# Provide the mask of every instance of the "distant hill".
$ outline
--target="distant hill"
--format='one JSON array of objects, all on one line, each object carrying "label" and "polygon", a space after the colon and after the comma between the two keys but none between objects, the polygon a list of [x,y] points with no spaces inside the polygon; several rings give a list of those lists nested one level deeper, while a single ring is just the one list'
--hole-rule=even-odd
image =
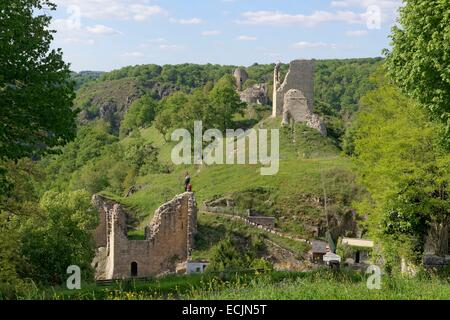
[{"label": "distant hill", "polygon": [[[81,109],[80,119],[83,123],[98,119],[103,119],[110,123],[116,133],[129,106],[137,99],[146,94],[157,100],[164,98],[176,91],[190,92],[194,89],[205,85],[209,82],[216,82],[226,74],[232,74],[236,66],[183,64],[179,65],[142,65],[126,67],[106,73],[94,72],[83,72],[73,76],[80,88],[75,105]],[[327,60],[317,60],[315,78],[315,112],[323,116],[329,133],[333,138],[340,142],[344,134],[347,124],[358,107],[359,98],[374,86],[369,80],[369,76],[377,69],[382,61],[382,58],[368,58],[366,59]],[[267,83],[272,91],[274,64],[254,64],[246,69],[249,75],[248,83]],[[281,70],[283,75],[287,73],[288,65],[283,63]]]},{"label": "distant hill", "polygon": [[77,90],[82,87],[86,83],[94,81],[100,78],[105,72],[91,71],[83,71],[76,73],[77,72],[73,72],[71,75],[71,79],[75,81],[75,87]]}]

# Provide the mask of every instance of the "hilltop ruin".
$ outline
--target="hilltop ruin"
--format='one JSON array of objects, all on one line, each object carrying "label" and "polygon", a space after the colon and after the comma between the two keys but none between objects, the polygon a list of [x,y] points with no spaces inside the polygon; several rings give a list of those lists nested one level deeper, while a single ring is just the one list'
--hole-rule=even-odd
[{"label": "hilltop ruin", "polygon": [[283,116],[282,124],[288,124],[291,120],[304,123],[308,126],[319,131],[323,135],[327,134],[326,129],[318,115],[313,113],[314,105],[314,60],[293,60],[290,64],[289,70],[283,82],[282,82],[280,69],[281,63],[276,64],[274,72],[273,106],[272,117]]}]

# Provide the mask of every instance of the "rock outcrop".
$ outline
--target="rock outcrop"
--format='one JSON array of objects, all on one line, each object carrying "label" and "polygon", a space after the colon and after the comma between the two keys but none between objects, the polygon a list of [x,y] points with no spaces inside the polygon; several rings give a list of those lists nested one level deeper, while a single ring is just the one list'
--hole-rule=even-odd
[{"label": "rock outcrop", "polygon": [[145,240],[129,240],[127,235],[128,231],[128,222],[131,218],[124,206],[99,195],[94,195],[92,201],[99,211],[99,224],[95,232],[95,237],[97,248],[96,256],[92,263],[96,271],[96,279],[100,280],[150,276],[175,271],[176,263],[187,259],[193,246],[193,242],[197,221],[197,210],[195,198],[193,193],[187,192],[177,196],[157,209],[153,218],[150,223],[145,229]]}]

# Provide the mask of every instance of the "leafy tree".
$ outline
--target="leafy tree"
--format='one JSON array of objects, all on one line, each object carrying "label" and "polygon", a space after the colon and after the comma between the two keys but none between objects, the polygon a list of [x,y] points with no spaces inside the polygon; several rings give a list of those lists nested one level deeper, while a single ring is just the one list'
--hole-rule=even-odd
[{"label": "leafy tree", "polygon": [[[371,196],[371,201],[365,201],[360,206],[361,212],[370,212],[369,224],[371,231],[385,243],[396,242],[398,246],[389,246],[393,249],[406,248],[417,260],[422,255],[425,240],[431,225],[445,231],[450,219],[449,195],[450,191],[450,157],[439,143],[439,125],[427,120],[426,114],[412,101],[400,93],[396,87],[384,83],[377,89],[366,94],[361,101],[361,109],[357,116],[353,143],[354,143],[357,168],[360,180],[367,188]],[[435,241],[437,254],[447,250],[447,239],[444,232],[443,237]]]},{"label": "leafy tree", "polygon": [[145,174],[159,169],[160,165],[158,161],[158,149],[154,147],[152,143],[145,143],[141,137],[129,145],[125,152],[125,157],[128,163],[132,165],[136,172],[136,173]]},{"label": "leafy tree", "polygon": [[90,264],[94,256],[94,245],[91,233],[97,223],[97,215],[90,203],[90,194],[83,190],[66,193],[59,193],[51,190],[44,194],[37,209],[28,216],[20,217],[18,221],[17,229],[20,230],[22,246],[21,250],[30,267],[30,271],[27,275],[38,281],[59,284],[67,277],[66,270],[69,265],[77,265],[81,268],[83,279],[89,279],[92,275]]},{"label": "leafy tree", "polygon": [[23,283],[19,276],[20,265],[24,262],[20,254],[20,243],[17,231],[12,228],[5,215],[1,213],[0,218],[0,299],[14,295],[19,287],[23,285]]},{"label": "leafy tree", "polygon": [[257,84],[257,81],[252,79],[248,79],[244,84],[243,89],[245,90],[251,87],[252,87]]},{"label": "leafy tree", "polygon": [[207,272],[228,271],[235,271],[243,269],[248,268],[252,260],[247,256],[240,253],[233,242],[229,236],[227,238],[218,243],[214,249],[210,261],[210,263],[207,268]]},{"label": "leafy tree", "polygon": [[43,14],[39,10],[44,9],[55,10],[55,5],[48,0],[13,0],[0,2],[0,159],[16,159],[27,156],[36,156],[45,153],[49,148],[63,144],[75,137],[75,112],[71,109],[74,97],[73,84],[70,80],[69,66],[63,62],[61,49],[51,51],[50,46],[53,39],[52,32],[47,29],[51,20],[50,16]]},{"label": "leafy tree", "polygon": [[129,134],[133,130],[144,126],[150,124],[154,120],[157,109],[157,103],[153,99],[148,96],[144,96],[134,102],[130,107],[121,123],[120,130],[120,137],[122,138]]},{"label": "leafy tree", "polygon": [[432,116],[441,120],[446,126],[447,134],[450,134],[450,67],[450,2],[445,0],[406,0],[404,6],[400,10],[400,26],[394,26],[392,30],[392,50],[385,50],[389,75],[402,90],[419,102],[421,106],[427,109]]},{"label": "leafy tree", "polygon": [[240,98],[235,89],[234,79],[230,76],[224,76],[215,86],[210,93],[209,96],[211,102],[210,107],[206,112],[208,112],[207,116],[214,127],[224,132],[226,129],[230,129],[234,127],[233,118],[236,113],[242,113],[246,105],[245,103],[241,102]]}]

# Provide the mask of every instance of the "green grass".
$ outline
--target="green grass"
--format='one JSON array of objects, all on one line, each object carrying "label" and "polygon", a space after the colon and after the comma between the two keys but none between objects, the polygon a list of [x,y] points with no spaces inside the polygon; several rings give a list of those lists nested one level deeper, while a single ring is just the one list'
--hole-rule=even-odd
[{"label": "green grass", "polygon": [[433,299],[446,300],[450,299],[450,285],[438,279],[428,280],[383,277],[381,283],[381,289],[370,290],[367,287],[365,278],[355,279],[337,276],[326,272],[313,273],[305,277],[299,277],[292,279],[287,279],[277,282],[271,281],[266,277],[256,278],[249,283],[244,283],[226,287],[217,292],[211,291],[204,292],[200,291],[194,292],[185,297],[190,299],[239,300],[356,300],[420,300]]},{"label": "green grass", "polygon": [[81,290],[69,290],[62,288],[52,288],[43,290],[35,287],[15,298],[24,299],[46,299],[59,300],[63,299],[84,300],[102,299],[111,300],[195,299],[267,300],[277,299],[290,300],[383,300],[396,299],[400,300],[419,299],[443,299],[448,300],[450,296],[450,287],[449,283],[441,279],[433,277],[415,278],[390,277],[382,275],[381,290],[369,290],[366,285],[367,279],[364,274],[346,270],[335,272],[323,269],[309,272],[274,272],[258,274],[241,272],[221,275],[211,274],[184,276],[173,275],[158,279],[152,279],[145,281],[120,281],[112,285],[104,287],[93,284],[83,284]]},{"label": "green grass", "polygon": [[[193,189],[200,207],[205,200],[218,196],[234,196],[238,194],[244,194],[253,199],[259,198],[257,202],[253,201],[253,206],[264,209],[263,213],[277,217],[277,226],[285,231],[300,236],[305,234],[304,223],[316,224],[325,218],[323,205],[312,203],[311,199],[323,197],[323,186],[327,185],[330,201],[336,201],[336,215],[350,206],[351,198],[356,195],[350,161],[340,155],[332,140],[323,137],[318,133],[301,125],[296,125],[295,130],[283,127],[280,131],[280,166],[278,174],[271,176],[261,176],[260,165],[229,165],[199,166],[189,165],[173,166],[169,158],[174,143],[165,141],[157,130],[152,127],[141,130],[141,136],[150,141],[160,148],[160,161],[173,167],[171,174],[154,174],[138,177],[137,184],[144,188],[128,198],[121,198],[120,201],[132,209],[141,223],[141,229],[147,224],[159,206],[183,191],[184,171],[189,171],[192,178]],[[261,122],[264,129],[280,128],[280,119],[268,119]],[[268,189],[267,197],[256,197],[251,193],[262,188]],[[122,143],[129,143],[129,138],[125,138]],[[342,198],[350,199],[344,204]],[[331,202],[328,207],[333,207]]]}]

